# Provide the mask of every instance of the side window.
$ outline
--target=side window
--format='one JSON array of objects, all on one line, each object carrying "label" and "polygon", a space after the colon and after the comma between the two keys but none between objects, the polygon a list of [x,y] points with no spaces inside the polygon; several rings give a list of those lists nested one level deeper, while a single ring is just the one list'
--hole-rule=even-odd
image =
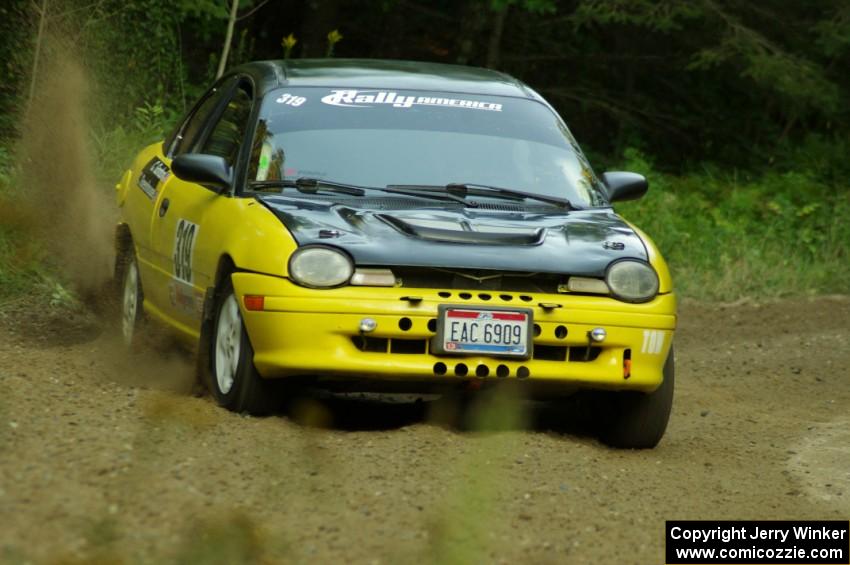
[{"label": "side window", "polygon": [[179,129],[167,143],[171,156],[176,156],[190,151],[210,116],[215,110],[225,94],[229,91],[235,79],[231,79],[210,90],[189,116],[183,120]]},{"label": "side window", "polygon": [[205,142],[200,152],[206,154],[216,155],[224,158],[231,166],[235,165],[238,154],[248,123],[252,102],[251,96],[243,89],[239,88],[224,110],[220,119]]},{"label": "side window", "polygon": [[173,155],[176,156],[189,151],[193,142],[201,130],[204,124],[214,110],[221,98],[221,94],[219,90],[210,94],[201,104],[196,111],[185,124],[175,140]]}]

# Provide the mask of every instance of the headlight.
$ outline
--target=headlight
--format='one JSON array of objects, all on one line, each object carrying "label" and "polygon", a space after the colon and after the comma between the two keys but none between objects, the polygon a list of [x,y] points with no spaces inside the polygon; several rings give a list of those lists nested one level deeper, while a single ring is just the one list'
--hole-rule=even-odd
[{"label": "headlight", "polygon": [[351,261],[345,253],[329,247],[312,246],[298,249],[292,255],[289,262],[289,274],[296,283],[309,287],[323,288],[339,286],[346,283],[350,278],[353,272],[353,266]]},{"label": "headlight", "polygon": [[609,265],[606,275],[606,282],[612,293],[619,299],[630,302],[642,302],[650,300],[656,296],[659,288],[659,282],[658,277],[653,268],[647,263],[635,260],[620,260]]}]

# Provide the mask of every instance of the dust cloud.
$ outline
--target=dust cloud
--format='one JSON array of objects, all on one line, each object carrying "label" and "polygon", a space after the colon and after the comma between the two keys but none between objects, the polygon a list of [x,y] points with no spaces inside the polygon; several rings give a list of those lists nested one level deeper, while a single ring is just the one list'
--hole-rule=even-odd
[{"label": "dust cloud", "polygon": [[45,37],[40,56],[34,96],[22,114],[18,154],[15,209],[0,211],[0,221],[9,220],[41,254],[47,254],[48,263],[62,273],[62,282],[69,284],[83,303],[61,308],[45,308],[23,298],[14,317],[23,320],[13,331],[32,342],[50,346],[91,343],[91,355],[103,364],[103,373],[112,381],[127,385],[186,394],[193,391],[195,383],[194,366],[186,353],[164,339],[152,344],[156,332],[146,332],[148,336],[135,351],[127,351],[119,336],[114,290],[108,284],[112,279],[114,260],[114,230],[118,216],[111,186],[99,180],[90,145],[92,125],[98,110],[93,102],[98,91],[94,76],[87,68],[85,58],[57,24]]},{"label": "dust cloud", "polygon": [[45,243],[50,256],[81,295],[90,296],[100,290],[111,274],[113,251],[112,245],[115,215],[108,188],[97,185],[88,144],[87,98],[89,91],[87,74],[79,56],[68,40],[54,36],[46,38],[39,66],[35,94],[24,114],[19,152],[21,163],[18,185],[22,194],[20,216],[28,222],[33,237]]}]

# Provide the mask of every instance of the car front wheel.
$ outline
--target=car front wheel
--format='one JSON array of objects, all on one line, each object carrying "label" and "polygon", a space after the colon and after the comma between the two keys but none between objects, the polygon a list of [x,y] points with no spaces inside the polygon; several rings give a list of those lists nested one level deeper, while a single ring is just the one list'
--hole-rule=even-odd
[{"label": "car front wheel", "polygon": [[674,389],[674,354],[672,346],[663,369],[663,383],[652,393],[626,392],[614,392],[604,393],[600,438],[603,442],[614,447],[639,449],[655,447],[664,435],[671,411]]},{"label": "car front wheel", "polygon": [[255,369],[253,362],[254,352],[245,329],[237,298],[228,282],[217,303],[216,315],[211,347],[212,376],[210,385],[214,396],[219,404],[235,412],[246,412],[253,415],[264,415],[272,411],[275,405],[275,396],[274,383],[262,378]]}]

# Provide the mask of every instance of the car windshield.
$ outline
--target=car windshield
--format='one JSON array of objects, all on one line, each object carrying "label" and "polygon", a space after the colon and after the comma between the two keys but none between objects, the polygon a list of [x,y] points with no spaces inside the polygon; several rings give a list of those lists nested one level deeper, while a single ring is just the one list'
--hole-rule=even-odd
[{"label": "car windshield", "polygon": [[606,205],[601,187],[566,126],[546,105],[530,99],[467,94],[398,90],[371,90],[294,87],[273,91],[263,102],[253,144],[248,181],[268,181],[307,178],[371,187],[398,185],[441,186],[453,183],[488,185],[565,199],[579,206]]}]

